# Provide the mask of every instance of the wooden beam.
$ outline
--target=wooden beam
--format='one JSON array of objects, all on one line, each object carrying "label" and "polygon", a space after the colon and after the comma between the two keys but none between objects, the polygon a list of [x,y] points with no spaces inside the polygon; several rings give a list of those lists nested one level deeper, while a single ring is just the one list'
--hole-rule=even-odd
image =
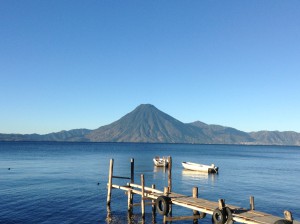
[{"label": "wooden beam", "polygon": [[121,179],[130,179],[128,180],[132,179],[130,177],[116,176],[112,176],[112,178]]},{"label": "wooden beam", "polygon": [[[161,193],[162,195],[163,191],[162,191],[148,187],[144,186],[144,188],[147,192],[148,191],[156,193]],[[132,183],[128,183],[128,186],[141,189],[143,187],[140,185]]]}]

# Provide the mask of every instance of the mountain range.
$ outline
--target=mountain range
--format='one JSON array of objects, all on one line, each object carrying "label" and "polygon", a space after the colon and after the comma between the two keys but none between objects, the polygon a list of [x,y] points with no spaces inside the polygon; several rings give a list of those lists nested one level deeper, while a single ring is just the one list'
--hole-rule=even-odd
[{"label": "mountain range", "polygon": [[36,134],[0,134],[0,141],[55,141],[78,142],[136,142],[159,143],[177,143],[200,144],[236,144],[259,145],[291,145],[300,146],[300,133],[289,131],[284,132],[274,131],[244,132],[234,128],[217,125],[211,125],[198,121],[190,123],[184,123],[161,111],[151,104],[142,104],[131,112],[114,122],[94,130],[84,129],[75,129],[68,131],[64,131],[42,135]]}]

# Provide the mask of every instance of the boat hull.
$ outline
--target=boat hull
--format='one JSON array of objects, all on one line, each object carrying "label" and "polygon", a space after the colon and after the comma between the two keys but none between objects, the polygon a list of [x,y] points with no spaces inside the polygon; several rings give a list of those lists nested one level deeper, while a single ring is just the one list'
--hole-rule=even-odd
[{"label": "boat hull", "polygon": [[218,167],[214,166],[213,164],[209,166],[209,165],[198,164],[196,163],[186,162],[182,162],[182,166],[186,169],[190,170],[203,172],[210,173],[217,173],[218,171]]}]

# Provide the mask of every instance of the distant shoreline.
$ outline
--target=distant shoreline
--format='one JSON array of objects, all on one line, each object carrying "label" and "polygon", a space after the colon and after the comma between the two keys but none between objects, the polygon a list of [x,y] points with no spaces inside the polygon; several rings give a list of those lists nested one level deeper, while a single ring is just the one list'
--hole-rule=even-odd
[{"label": "distant shoreline", "polygon": [[144,144],[163,145],[211,145],[222,146],[220,145],[229,146],[252,146],[257,147],[255,146],[278,147],[300,147],[300,145],[277,145],[253,144],[223,144],[215,143],[217,144],[211,143],[213,144],[202,143],[204,144],[198,143],[171,143],[151,142],[99,142],[83,141],[79,142],[73,141],[25,141],[22,140],[18,141],[0,141],[0,143],[54,143],[73,144]]}]

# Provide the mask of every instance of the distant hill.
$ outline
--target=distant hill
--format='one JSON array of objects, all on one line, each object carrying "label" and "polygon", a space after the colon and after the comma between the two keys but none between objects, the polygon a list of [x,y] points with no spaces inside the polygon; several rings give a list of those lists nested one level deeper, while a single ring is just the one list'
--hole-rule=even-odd
[{"label": "distant hill", "polygon": [[83,142],[85,141],[89,141],[89,139],[85,138],[86,134],[87,134],[92,131],[91,130],[85,129],[72,129],[74,130],[66,131],[62,131],[54,133],[44,134],[46,135],[32,134],[23,134],[25,135],[19,134],[0,134],[0,141],[79,141]]},{"label": "distant hill", "polygon": [[289,131],[282,132],[276,131],[261,131],[257,132],[253,132],[249,133],[251,137],[255,139],[255,143],[257,144],[266,145],[296,145],[300,146],[300,133]]},{"label": "distant hill", "polygon": [[180,143],[203,144],[224,144],[275,145],[300,145],[300,133],[292,132],[264,131],[246,133],[230,127],[226,127],[218,125],[209,125],[199,121],[188,123],[184,123],[159,110],[155,106],[148,104],[142,104],[118,120],[110,124],[98,128],[94,130],[84,129],[76,129],[68,131],[64,131],[42,135],[34,134],[28,134],[24,135],[18,134],[0,134],[0,141],[57,141],[80,142],[137,142],[160,143]]},{"label": "distant hill", "polygon": [[211,136],[213,142],[217,144],[250,144],[254,142],[255,142],[255,138],[253,138],[250,134],[233,128],[221,126],[219,125],[209,125],[199,121],[195,121],[197,122],[189,123],[201,129],[203,133],[207,136]]}]

